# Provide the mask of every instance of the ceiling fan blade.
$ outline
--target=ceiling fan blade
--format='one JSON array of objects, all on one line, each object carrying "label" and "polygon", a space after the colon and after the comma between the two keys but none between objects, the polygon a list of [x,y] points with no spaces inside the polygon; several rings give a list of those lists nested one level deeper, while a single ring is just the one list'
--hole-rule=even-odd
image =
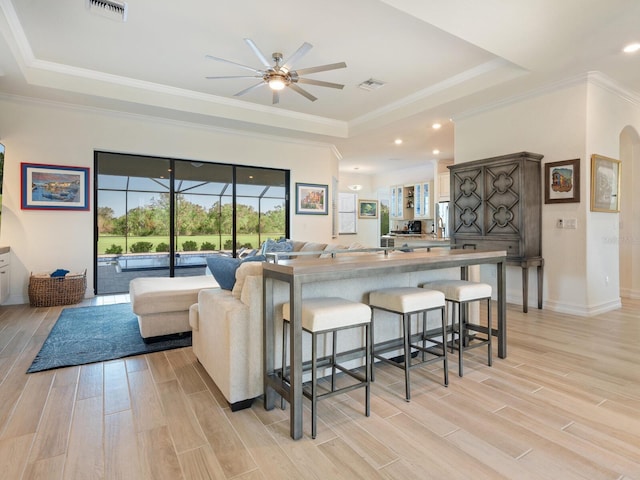
[{"label": "ceiling fan blade", "polygon": [[279,92],[274,90],[273,93],[273,97],[272,95],[273,101],[272,99],[272,104],[278,104],[279,102]]},{"label": "ceiling fan blade", "polygon": [[226,63],[234,65],[244,69],[249,70],[253,72],[258,73],[262,75],[265,73],[262,71],[246,65],[241,64],[228,60],[217,57],[210,55],[205,55],[205,57],[209,59]]},{"label": "ceiling fan blade", "polygon": [[244,41],[246,42],[263,65],[268,68],[271,68],[272,65],[269,61],[252,40],[248,38],[245,38]]},{"label": "ceiling fan blade", "polygon": [[266,85],[266,83],[264,81],[249,87],[233,95],[234,96],[241,96],[253,90],[262,86]]},{"label": "ceiling fan blade", "polygon": [[320,66],[312,67],[301,69],[295,71],[297,75],[301,75],[320,72],[325,71],[343,68],[347,66],[345,62],[340,62],[338,63],[331,64]]},{"label": "ceiling fan blade", "polygon": [[281,68],[287,71],[291,71],[293,64],[299,60],[303,56],[313,47],[310,43],[304,42],[285,62]]},{"label": "ceiling fan blade", "polygon": [[288,86],[293,90],[302,95],[308,99],[313,102],[317,100],[317,98],[294,83],[290,83]]},{"label": "ceiling fan blade", "polygon": [[342,89],[344,88],[344,85],[330,82],[316,80],[312,79],[303,78],[299,78],[295,81],[298,83],[302,83],[331,88]]},{"label": "ceiling fan blade", "polygon": [[244,76],[207,76],[204,78],[209,79],[227,79],[246,78],[262,78],[262,75],[256,75],[248,76],[250,75],[246,75]]}]

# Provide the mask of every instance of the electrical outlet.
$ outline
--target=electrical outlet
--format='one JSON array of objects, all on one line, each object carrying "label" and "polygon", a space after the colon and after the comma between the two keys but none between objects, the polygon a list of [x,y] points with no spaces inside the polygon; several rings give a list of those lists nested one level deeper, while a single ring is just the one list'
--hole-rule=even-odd
[{"label": "electrical outlet", "polygon": [[564,229],[564,222],[562,218],[558,218],[556,222],[556,228],[562,229],[563,227]]}]

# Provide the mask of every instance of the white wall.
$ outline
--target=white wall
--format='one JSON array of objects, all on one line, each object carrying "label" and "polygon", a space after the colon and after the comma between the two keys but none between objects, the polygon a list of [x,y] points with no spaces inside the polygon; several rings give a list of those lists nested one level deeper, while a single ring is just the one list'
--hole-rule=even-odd
[{"label": "white wall", "polygon": [[[640,129],[640,104],[634,104],[623,98],[601,82],[590,83],[588,91],[587,151],[623,161],[620,171],[626,178],[624,184],[628,187],[621,191],[621,197],[626,199],[624,205],[628,209],[638,202],[634,180],[639,180],[637,175],[633,177],[633,160],[640,161],[638,157],[634,158],[633,150],[623,158],[620,140],[621,133],[630,126],[635,133],[636,143],[638,138],[637,133]],[[621,213],[589,212],[587,247],[587,274],[590,280],[588,291],[589,304],[592,310],[605,310],[610,306],[620,305],[620,236],[619,225]],[[633,278],[640,266],[630,262],[630,270],[624,273]],[[627,218],[633,223],[637,218],[629,217],[627,211]]]},{"label": "white wall", "polygon": [[622,297],[640,299],[640,194],[635,186],[640,183],[640,134],[632,127],[626,126],[620,136],[621,184],[621,206],[619,228],[620,266],[620,292]]},{"label": "white wall", "polygon": [[[348,247],[352,243],[357,242],[364,245],[374,247],[379,246],[380,228],[380,215],[375,219],[364,219],[356,218],[356,234],[339,235],[335,242]],[[339,191],[345,193],[357,193],[357,200],[374,200],[379,201],[379,195],[372,187],[372,176],[354,173],[341,173],[339,180]],[[362,190],[355,192],[349,189],[349,185],[362,185]]]},{"label": "white wall", "polygon": [[[456,119],[455,150],[457,163],[521,151],[529,151],[545,155],[542,163],[579,158],[581,171],[580,188],[580,203],[542,204],[542,253],[545,260],[544,306],[552,310],[583,315],[589,315],[620,306],[618,275],[618,215],[590,212],[590,160],[592,152],[615,158],[619,155],[619,134],[626,125],[640,126],[640,109],[637,102],[629,102],[613,91],[602,87],[602,80],[586,78],[552,91],[537,94],[493,109]],[[508,267],[508,300],[518,303],[522,302],[520,268]],[[557,229],[555,225],[558,218],[576,218],[577,230]],[[530,307],[537,294],[534,272],[530,272]],[[542,176],[544,185],[544,166]]]},{"label": "white wall", "polygon": [[[545,155],[542,163],[581,158],[581,172],[587,171],[585,146],[586,84],[578,84],[540,96],[530,97],[514,103],[456,120],[455,147],[455,163],[463,162],[522,151],[528,151]],[[584,173],[581,177],[581,203],[542,205],[542,254],[545,260],[544,298],[546,307],[561,311],[581,311],[586,304],[586,275],[585,258],[586,252],[585,229],[586,207],[588,203],[586,179]],[[508,301],[522,303],[522,277],[520,268],[508,267]],[[531,269],[529,283],[529,303],[534,309],[537,292],[535,269]],[[577,218],[577,230],[556,229],[556,218]]]},{"label": "white wall", "polygon": [[[20,210],[20,162],[90,167],[93,176],[93,150],[100,150],[217,162],[290,169],[293,199],[295,182],[331,184],[332,177],[338,177],[338,162],[329,145],[304,143],[262,136],[253,136],[201,126],[130,115],[0,96],[0,130],[6,150],[5,155],[2,222],[0,244],[11,246],[11,295],[8,303],[28,303],[27,290],[29,273],[63,268],[73,271],[87,270],[89,282],[88,295],[93,293],[93,193],[91,197],[91,210],[86,212]],[[328,216],[292,214],[291,235],[294,239],[331,242],[331,212]]]}]

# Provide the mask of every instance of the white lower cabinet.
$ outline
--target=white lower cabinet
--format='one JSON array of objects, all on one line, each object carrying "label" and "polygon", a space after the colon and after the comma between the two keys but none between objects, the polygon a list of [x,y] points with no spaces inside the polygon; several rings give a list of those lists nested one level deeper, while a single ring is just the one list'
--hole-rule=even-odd
[{"label": "white lower cabinet", "polygon": [[8,300],[10,292],[10,278],[9,253],[0,254],[0,305]]}]

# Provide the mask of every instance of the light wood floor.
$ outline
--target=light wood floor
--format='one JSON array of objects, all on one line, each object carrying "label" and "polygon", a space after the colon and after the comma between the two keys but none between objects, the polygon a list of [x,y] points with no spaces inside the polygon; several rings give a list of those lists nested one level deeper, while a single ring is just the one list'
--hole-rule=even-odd
[{"label": "light wood floor", "polygon": [[[288,437],[288,410],[265,411],[260,400],[250,409],[232,413],[189,348],[102,363],[31,374],[24,373],[38,351],[62,308],[0,307],[0,479],[257,479],[261,478],[318,479],[390,478],[415,479],[640,479],[640,301],[625,301],[622,309],[587,319],[532,309],[525,316],[515,304],[508,307],[508,359],[496,359],[489,369],[483,349],[476,349],[465,365],[465,378],[458,378],[455,360],[450,363],[450,387],[441,386],[441,370],[435,364],[412,372],[412,402],[403,401],[402,370],[386,365],[376,370],[370,418],[363,416],[363,389],[320,402],[317,440],[311,440],[309,411],[305,412],[305,438],[295,442]],[[99,297],[84,304],[126,302],[127,297]]]}]

